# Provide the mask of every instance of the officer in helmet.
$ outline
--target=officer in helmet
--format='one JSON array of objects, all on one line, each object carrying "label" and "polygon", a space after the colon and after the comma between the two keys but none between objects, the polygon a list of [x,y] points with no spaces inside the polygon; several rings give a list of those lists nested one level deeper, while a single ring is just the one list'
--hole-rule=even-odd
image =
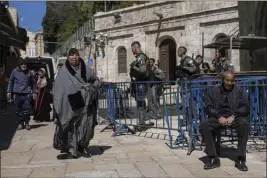
[{"label": "officer in helmet", "polygon": [[234,72],[234,66],[230,59],[227,58],[225,52],[225,48],[220,47],[215,50],[215,58],[212,62],[212,67],[211,71],[217,73],[226,72],[224,71],[229,71]]}]

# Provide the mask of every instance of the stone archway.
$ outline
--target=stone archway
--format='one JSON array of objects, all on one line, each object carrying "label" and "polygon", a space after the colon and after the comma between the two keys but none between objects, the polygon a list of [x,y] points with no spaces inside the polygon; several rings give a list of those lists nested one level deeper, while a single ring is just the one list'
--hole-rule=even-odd
[{"label": "stone archway", "polygon": [[175,75],[176,65],[176,57],[177,59],[176,52],[176,45],[175,41],[169,38],[167,38],[162,41],[159,46],[159,68],[164,71],[166,78],[166,80],[174,80],[176,79]]}]

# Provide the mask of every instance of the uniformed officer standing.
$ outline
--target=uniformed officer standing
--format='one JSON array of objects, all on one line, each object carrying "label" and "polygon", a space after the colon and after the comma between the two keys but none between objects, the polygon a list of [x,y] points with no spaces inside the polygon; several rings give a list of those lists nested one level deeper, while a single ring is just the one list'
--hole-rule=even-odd
[{"label": "uniformed officer standing", "polygon": [[161,110],[159,107],[159,99],[163,92],[163,84],[161,83],[159,83],[159,81],[163,81],[165,79],[165,75],[163,71],[158,68],[155,64],[155,60],[154,58],[150,58],[149,60],[149,64],[147,76],[149,81],[150,81],[148,91],[148,104],[149,112],[154,115],[157,114],[158,114],[158,118],[161,117]]},{"label": "uniformed officer standing", "polygon": [[212,66],[211,71],[217,73],[225,72],[226,71],[230,71],[234,72],[234,66],[230,59],[226,58],[224,53],[225,49],[223,48],[217,48],[215,51],[215,58],[212,62]]},{"label": "uniformed officer standing", "polygon": [[[189,94],[185,91],[189,89],[188,88],[186,84],[186,81],[190,80],[190,77],[195,74],[197,73],[197,62],[193,59],[190,57],[186,55],[187,51],[186,47],[182,46],[181,45],[178,49],[178,55],[181,59],[180,61],[180,65],[178,66],[178,70],[176,71],[176,75],[178,79],[182,82],[179,82],[179,84],[181,88],[180,95],[182,99],[182,101],[185,105],[187,103],[186,100],[186,95]],[[183,106],[180,106],[180,110],[182,107]]]},{"label": "uniformed officer standing", "polygon": [[190,57],[186,55],[187,51],[187,49],[183,46],[182,46],[178,48],[178,55],[181,59],[180,61],[180,65],[178,67],[178,71],[177,69],[176,74],[177,78],[180,78],[180,80],[187,80],[193,75],[197,73],[197,64],[195,60]]},{"label": "uniformed officer standing", "polygon": [[135,98],[137,102],[138,111],[139,125],[143,125],[145,124],[144,120],[146,111],[146,105],[145,98],[147,91],[147,87],[145,81],[147,81],[147,56],[142,52],[140,42],[136,41],[131,44],[131,47],[132,51],[135,56],[136,60],[131,63],[130,73],[131,81],[134,82],[141,82],[139,83],[132,83],[132,93]]}]

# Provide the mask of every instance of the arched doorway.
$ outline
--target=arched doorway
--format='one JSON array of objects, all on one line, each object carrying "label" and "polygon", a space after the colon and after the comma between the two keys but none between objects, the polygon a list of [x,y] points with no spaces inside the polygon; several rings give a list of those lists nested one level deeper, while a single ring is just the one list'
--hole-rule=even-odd
[{"label": "arched doorway", "polygon": [[159,47],[159,68],[164,71],[166,78],[166,80],[174,80],[176,79],[175,75],[176,63],[176,46],[175,42],[171,39],[166,39],[162,41]]}]

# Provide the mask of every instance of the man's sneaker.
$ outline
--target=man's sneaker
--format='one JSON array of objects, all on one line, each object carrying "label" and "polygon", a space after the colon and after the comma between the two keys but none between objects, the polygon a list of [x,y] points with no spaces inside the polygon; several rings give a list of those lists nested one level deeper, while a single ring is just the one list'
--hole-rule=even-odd
[{"label": "man's sneaker", "polygon": [[31,129],[29,123],[26,122],[25,125],[26,130],[30,130]]},{"label": "man's sneaker", "polygon": [[24,129],[24,123],[20,123],[17,129],[17,130],[21,130]]}]

